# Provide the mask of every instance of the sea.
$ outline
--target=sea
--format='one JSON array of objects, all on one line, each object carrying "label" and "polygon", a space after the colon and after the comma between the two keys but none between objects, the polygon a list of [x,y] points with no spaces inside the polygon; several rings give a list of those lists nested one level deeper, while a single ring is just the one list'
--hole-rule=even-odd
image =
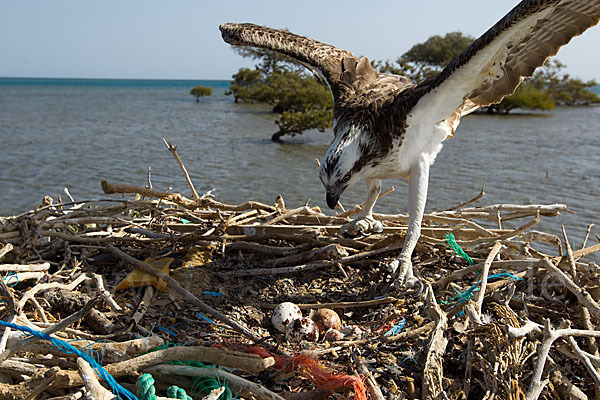
[{"label": "sea", "polygon": [[[148,185],[149,170],[153,189],[179,192],[191,198],[190,191],[176,161],[163,143],[163,138],[176,146],[197,191],[201,194],[211,190],[218,201],[237,203],[253,200],[271,204],[280,193],[289,208],[309,204],[326,210],[325,193],[318,177],[317,159],[322,157],[333,137],[332,131],[309,131],[276,144],[269,139],[277,129],[274,116],[267,105],[236,103],[226,93],[230,81],[0,78],[0,216],[16,215],[40,205],[44,196],[66,199],[65,187],[76,201],[107,198],[100,188],[100,180],[140,186]],[[597,224],[592,230],[591,243],[596,243],[600,225],[600,106],[561,107],[545,112],[515,112],[508,115],[471,114],[463,119],[453,138],[447,141],[431,170],[427,212],[441,210],[472,198],[485,186],[485,196],[475,204],[566,204],[572,212],[542,222],[537,229],[560,235],[560,225],[565,226],[573,245],[580,246],[589,224]],[[375,212],[406,213],[408,184],[402,180],[384,181],[384,190],[393,186],[395,191],[378,202]],[[365,189],[359,185],[348,190],[340,200],[347,208],[365,200]],[[195,85],[210,86],[214,93],[197,101],[188,93]]]}]

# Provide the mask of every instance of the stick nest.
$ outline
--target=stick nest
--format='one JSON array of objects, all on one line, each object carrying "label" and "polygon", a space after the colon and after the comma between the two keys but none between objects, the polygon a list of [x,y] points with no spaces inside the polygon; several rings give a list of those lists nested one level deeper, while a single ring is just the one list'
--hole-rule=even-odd
[{"label": "stick nest", "polygon": [[[466,205],[426,215],[412,264],[427,288],[419,297],[391,290],[387,263],[399,255],[408,217],[403,215],[374,215],[384,226],[383,233],[351,239],[340,237],[339,227],[360,211],[360,206],[329,216],[308,205],[288,210],[280,197],[271,205],[252,202],[236,205],[220,203],[208,195],[188,199],[181,195],[102,181],[102,188],[106,194],[122,194],[101,200],[54,204],[49,198],[41,207],[17,216],[0,218],[0,256],[4,282],[0,311],[2,320],[50,332],[52,336],[103,353],[102,365],[124,386],[132,390],[138,375],[152,370],[158,393],[174,382],[192,392],[193,381],[164,366],[167,361],[192,359],[224,365],[239,382],[229,382],[240,398],[349,399],[356,395],[352,390],[327,392],[298,371],[282,371],[265,359],[247,353],[248,347],[257,343],[275,357],[306,352],[329,372],[363,377],[371,398],[400,399],[471,399],[597,398],[599,392],[597,346],[600,290],[598,265],[579,259],[600,249],[598,244],[572,249],[567,238],[533,230],[536,222],[568,210],[565,205],[495,205],[476,207]],[[43,341],[25,341],[20,333],[5,329],[0,347],[0,398],[78,398],[78,393],[97,393],[79,377],[91,375],[80,362]],[[296,302],[305,316],[319,308],[331,308],[341,316],[345,335],[341,340],[291,343],[269,323],[273,307],[284,301]],[[168,260],[168,288],[156,291],[149,280],[121,291],[114,290],[134,268]],[[475,264],[469,265],[446,244],[446,235],[450,232]],[[164,343],[184,345],[150,353],[144,353]],[[406,325],[395,333],[387,333],[403,319]]]}]

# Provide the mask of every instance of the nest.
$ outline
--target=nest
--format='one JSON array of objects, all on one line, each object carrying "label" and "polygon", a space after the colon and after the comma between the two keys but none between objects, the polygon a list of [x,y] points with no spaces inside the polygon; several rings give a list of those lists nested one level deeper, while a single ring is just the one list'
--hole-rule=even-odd
[{"label": "nest", "polygon": [[[599,359],[595,338],[600,337],[599,266],[580,258],[600,250],[600,244],[571,248],[568,238],[532,230],[537,222],[566,210],[566,205],[496,205],[473,207],[470,202],[424,216],[422,234],[412,259],[415,270],[426,287],[423,294],[412,296],[401,290],[391,290],[388,265],[400,252],[408,216],[375,214],[385,227],[382,233],[350,239],[339,236],[340,227],[361,211],[360,205],[329,216],[308,205],[288,210],[281,196],[271,205],[251,202],[235,205],[220,203],[207,194],[189,199],[181,195],[102,181],[105,194],[122,194],[100,200],[54,204],[50,199],[33,211],[0,219],[0,269],[6,277],[1,285],[1,320],[15,324],[13,329],[5,328],[0,343],[0,399],[46,398],[112,398],[114,386],[91,370],[94,358],[121,387],[133,392],[141,374],[152,373],[155,392],[163,394],[174,383],[196,398],[226,398],[225,382],[233,394],[244,399],[466,399],[597,398],[600,392]],[[269,323],[273,307],[287,301],[297,304],[305,315],[322,307],[337,311],[345,327],[337,341],[290,342]],[[223,386],[199,391],[198,377],[215,377]],[[449,244],[449,232],[472,261],[465,261]],[[29,338],[18,327],[44,333]],[[65,352],[59,341],[67,342],[78,351]]]}]

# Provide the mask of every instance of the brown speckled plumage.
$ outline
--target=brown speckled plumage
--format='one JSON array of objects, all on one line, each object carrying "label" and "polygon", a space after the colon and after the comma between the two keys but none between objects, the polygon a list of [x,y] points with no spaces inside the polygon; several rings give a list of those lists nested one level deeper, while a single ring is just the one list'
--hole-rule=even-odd
[{"label": "brown speckled plumage", "polygon": [[[322,74],[331,88],[335,101],[335,119],[341,124],[350,121],[360,124],[376,135],[383,134],[393,137],[401,136],[404,131],[403,122],[407,113],[417,102],[419,98],[440,85],[457,70],[469,62],[479,51],[487,46],[506,30],[523,19],[552,7],[550,15],[539,21],[525,38],[511,45],[504,63],[502,77],[488,81],[468,94],[461,114],[501,101],[503,97],[513,93],[523,77],[531,76],[536,68],[542,65],[548,57],[555,55],[561,46],[590,27],[598,23],[600,16],[600,1],[554,0],[531,0],[521,2],[455,59],[436,78],[422,82],[416,87],[407,77],[377,73],[371,66],[367,58],[358,58],[351,53],[300,35],[247,23],[240,24],[228,23],[220,26],[223,39],[232,45],[253,46],[270,49],[294,58]],[[381,147],[390,145],[389,140],[381,138]]]},{"label": "brown speckled plumage", "polygon": [[408,179],[408,205],[409,221],[401,254],[388,265],[394,276],[394,284],[413,286],[419,281],[413,274],[411,256],[418,240],[427,194],[429,171],[446,138],[453,135],[461,117],[481,107],[500,102],[504,97],[513,93],[523,78],[528,77],[562,46],[600,20],[600,0],[526,0],[521,2],[504,17],[453,60],[437,76],[416,84],[406,77],[377,73],[366,57],[359,58],[347,51],[284,31],[248,24],[225,24],[220,27],[224,40],[231,44],[266,48],[294,58],[325,79],[334,95],[334,140],[324,156],[319,175],[326,190],[326,204],[334,209],[343,191],[361,179],[367,185],[367,200],[357,219],[341,228],[345,232],[367,229],[377,232],[384,228],[373,219],[372,209],[380,192],[382,179],[403,177]]}]

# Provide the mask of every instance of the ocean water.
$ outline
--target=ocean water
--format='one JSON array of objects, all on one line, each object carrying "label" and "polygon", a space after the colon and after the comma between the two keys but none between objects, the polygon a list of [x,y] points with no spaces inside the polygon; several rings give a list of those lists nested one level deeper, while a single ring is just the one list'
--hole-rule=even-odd
[{"label": "ocean water", "polygon": [[[213,189],[217,199],[232,203],[254,200],[270,203],[281,193],[290,208],[309,202],[326,209],[324,191],[319,180],[315,159],[322,157],[332,138],[332,132],[311,131],[278,144],[270,141],[271,134],[276,131],[275,117],[265,105],[236,104],[225,93],[229,81],[200,81],[39,79],[0,79],[0,216],[6,216],[21,213],[39,204],[46,194],[56,199],[67,188],[76,200],[105,198],[99,180],[143,186],[147,184],[148,166],[152,169],[152,185],[159,190],[171,189],[192,197],[177,164],[162,142],[163,137],[176,145],[199,193]],[[494,116],[477,114],[464,117],[453,139],[447,141],[431,170],[427,211],[443,209],[471,198],[485,185],[486,195],[478,204],[506,203],[535,204],[566,203],[575,214],[566,214],[542,224],[539,228],[559,235],[561,224],[565,224],[574,243],[579,244],[589,223],[600,224],[600,107],[566,107],[547,112]],[[377,212],[407,212],[406,181],[384,181],[384,190],[393,184],[397,191],[382,199],[375,208]],[[341,199],[346,206],[365,201],[364,187],[353,187]],[[188,91],[197,84],[213,87],[213,94],[196,103]]]}]

